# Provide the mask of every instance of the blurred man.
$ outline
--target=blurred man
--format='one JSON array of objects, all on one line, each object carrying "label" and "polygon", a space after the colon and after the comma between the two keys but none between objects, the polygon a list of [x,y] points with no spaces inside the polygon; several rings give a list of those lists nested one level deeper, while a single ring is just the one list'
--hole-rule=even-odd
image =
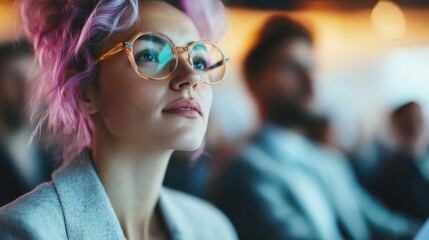
[{"label": "blurred man", "polygon": [[418,233],[414,239],[415,240],[425,240],[429,239],[429,220],[427,220],[423,227],[420,229]]},{"label": "blurred man", "polygon": [[333,151],[327,151],[316,146],[302,135],[314,119],[313,102],[314,98],[313,79],[315,64],[312,46],[312,37],[306,28],[295,22],[282,16],[275,16],[268,20],[259,35],[260,39],[250,52],[245,62],[245,76],[250,90],[258,104],[263,124],[259,132],[248,145],[242,148],[217,182],[214,202],[229,216],[236,228],[241,239],[268,239],[272,240],[297,239],[319,239],[326,240],[349,239],[395,239],[411,237],[417,227],[386,211],[369,198],[358,185],[344,159]]},{"label": "blurred man", "polygon": [[393,111],[390,117],[393,137],[395,142],[393,148],[382,162],[380,169],[380,175],[376,183],[375,194],[390,208],[423,220],[429,217],[429,156],[427,140],[425,133],[425,125],[423,113],[420,105],[414,102],[409,102],[399,107]]},{"label": "blurred man", "polygon": [[0,206],[8,203],[23,194],[29,191],[41,182],[49,180],[50,173],[53,167],[53,162],[48,160],[47,154],[36,144],[28,148],[28,143],[31,130],[28,117],[24,110],[27,102],[26,95],[26,86],[27,76],[32,68],[33,64],[33,52],[30,44],[24,41],[17,42],[0,45]]}]

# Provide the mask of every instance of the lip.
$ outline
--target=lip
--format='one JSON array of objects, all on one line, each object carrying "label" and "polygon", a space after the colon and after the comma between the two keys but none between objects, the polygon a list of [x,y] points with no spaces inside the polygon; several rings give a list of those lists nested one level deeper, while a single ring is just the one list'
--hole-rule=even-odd
[{"label": "lip", "polygon": [[193,99],[179,99],[170,104],[168,107],[163,110],[163,112],[167,113],[180,115],[187,118],[196,118],[200,116],[203,116],[199,102]]}]

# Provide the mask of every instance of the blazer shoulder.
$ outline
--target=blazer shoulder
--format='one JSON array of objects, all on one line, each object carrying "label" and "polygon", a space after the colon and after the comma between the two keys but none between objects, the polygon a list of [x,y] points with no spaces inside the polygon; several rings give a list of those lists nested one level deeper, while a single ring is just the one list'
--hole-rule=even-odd
[{"label": "blazer shoulder", "polygon": [[276,175],[268,174],[266,173],[271,173],[273,169],[278,169],[283,167],[277,163],[277,161],[273,160],[273,157],[266,152],[263,148],[256,143],[250,143],[249,145],[245,146],[239,151],[229,160],[229,164],[223,169],[222,176],[223,180],[219,178],[220,182],[227,181],[241,182],[241,184],[249,185],[253,185],[255,181],[272,181],[271,177],[272,178],[276,178]]},{"label": "blazer shoulder", "polygon": [[193,236],[199,236],[203,238],[212,237],[216,239],[234,240],[237,239],[236,233],[230,221],[223,213],[210,203],[206,201],[182,192],[177,191],[172,189],[164,188],[164,192],[169,195],[169,196],[176,206],[182,217],[184,217],[184,221],[188,223],[189,227],[194,231]]},{"label": "blazer shoulder", "polygon": [[43,183],[30,192],[20,197],[11,203],[1,208],[0,209],[0,239],[52,239],[53,236],[56,239],[61,239],[66,238],[64,218],[59,200],[53,184],[51,183]]}]

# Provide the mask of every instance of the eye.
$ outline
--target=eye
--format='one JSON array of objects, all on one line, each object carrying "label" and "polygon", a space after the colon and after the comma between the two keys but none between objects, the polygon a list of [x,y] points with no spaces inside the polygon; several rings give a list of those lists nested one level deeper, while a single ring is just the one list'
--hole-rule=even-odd
[{"label": "eye", "polygon": [[141,51],[135,55],[135,59],[136,63],[143,63],[154,62],[158,62],[158,57],[159,53],[155,50],[153,49],[146,49]]},{"label": "eye", "polygon": [[208,63],[205,59],[201,58],[195,58],[197,59],[193,59],[193,68],[197,70],[207,70]]},{"label": "eye", "polygon": [[282,60],[284,61],[279,61],[279,65],[278,66],[280,71],[284,74],[298,74],[301,69],[301,66],[296,62],[292,60]]}]

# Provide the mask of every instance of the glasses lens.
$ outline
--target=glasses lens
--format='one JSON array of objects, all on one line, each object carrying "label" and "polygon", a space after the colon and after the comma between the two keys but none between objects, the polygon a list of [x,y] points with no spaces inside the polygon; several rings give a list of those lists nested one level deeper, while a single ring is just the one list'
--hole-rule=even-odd
[{"label": "glasses lens", "polygon": [[193,67],[201,76],[203,81],[207,83],[217,83],[222,80],[225,73],[226,67],[226,62],[224,61],[224,57],[220,49],[213,44],[205,42],[197,43],[192,49],[191,54],[192,63]]},{"label": "glasses lens", "polygon": [[155,35],[151,34],[146,34],[141,36],[134,42],[132,50],[135,62],[140,72],[145,75],[154,79],[166,77],[174,71],[176,65],[176,61],[174,57],[174,52],[172,47],[166,39],[160,36]]}]

